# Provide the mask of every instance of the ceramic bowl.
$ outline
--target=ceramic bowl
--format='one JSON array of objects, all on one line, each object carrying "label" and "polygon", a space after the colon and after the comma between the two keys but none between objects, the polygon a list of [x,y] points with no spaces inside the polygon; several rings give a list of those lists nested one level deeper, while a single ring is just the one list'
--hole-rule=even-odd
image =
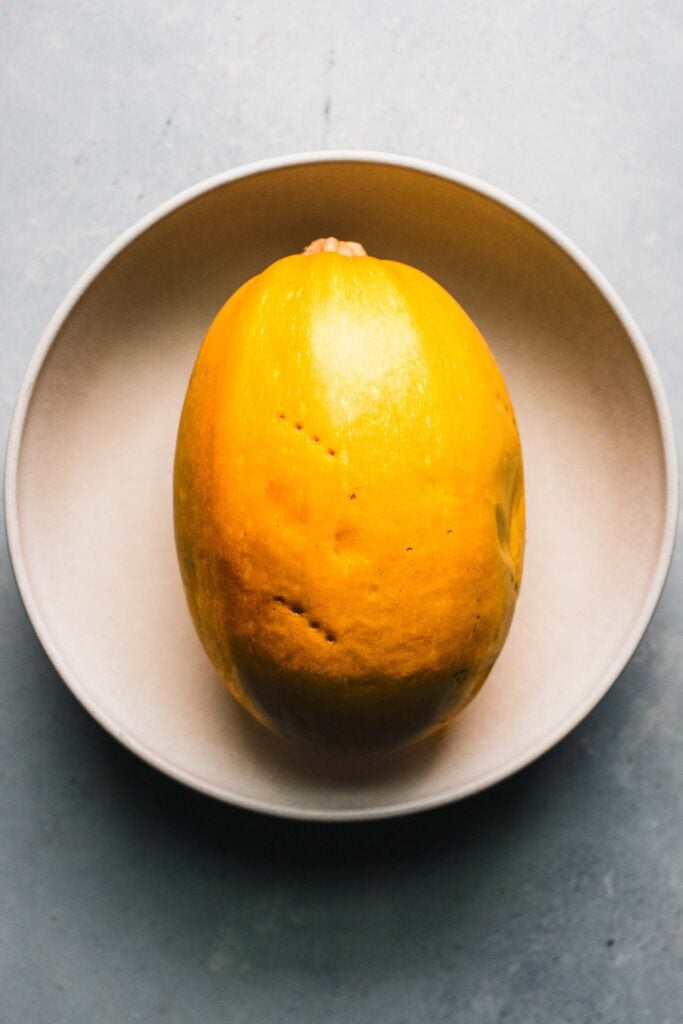
[{"label": "ceramic bowl", "polygon": [[[371,818],[411,812],[461,798],[506,777],[546,751],[581,721],[617,678],[646,629],[665,579],[674,539],[676,488],[674,444],[663,391],[647,346],[611,287],[575,246],[523,205],[478,181],[417,160],[353,152],[302,155],[247,166],[202,183],[167,202],[116,241],[81,278],[53,318],[38,348],[21,391],[11,432],[6,471],[6,518],[12,560],[22,598],[40,640],[67,685],[99,722],[131,750],[174,778],[225,801],[285,816],[325,819]],[[329,234],[361,241],[371,254],[414,264],[444,284],[478,324],[504,372],[517,413],[524,449],[528,512],[525,574],[513,628],[486,686],[463,714],[437,737],[393,757],[352,760],[293,750],[250,720],[226,694],[199,645],[186,607],[173,546],[172,465],[179,412],[194,359],[209,323],[233,289],[271,262]]]}]

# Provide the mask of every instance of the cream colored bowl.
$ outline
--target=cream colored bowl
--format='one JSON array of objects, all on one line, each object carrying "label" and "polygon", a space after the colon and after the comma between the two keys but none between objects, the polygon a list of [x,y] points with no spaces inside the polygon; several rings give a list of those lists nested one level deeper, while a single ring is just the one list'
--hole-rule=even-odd
[{"label": "cream colored bowl", "polygon": [[[414,811],[469,795],[514,772],[551,747],[586,715],[616,679],[643,634],[663,585],[672,551],[677,501],[674,444],[665,398],[647,347],[612,289],[571,243],[533,213],[490,187],[434,165],[379,154],[326,153],[272,160],[218,176],[176,197],[136,225],[102,255],[69,294],[45,333],[22,388],[11,433],[6,470],[6,518],[12,561],[27,612],[51,660],[75,695],[114,736],[157,768],[203,792],[246,807],[294,817],[340,819],[377,817]],[[239,284],[274,260],[328,234],[360,240],[372,254],[411,263],[435,277],[460,301],[484,333],[503,369],[517,410],[525,455],[528,519],[525,577],[511,634],[487,684],[469,708],[440,736],[398,756],[358,761],[293,751],[246,717],[225,693],[198,643],[186,608],[173,546],[172,463],[178,418],[190,370],[207,326],[223,302]]]}]

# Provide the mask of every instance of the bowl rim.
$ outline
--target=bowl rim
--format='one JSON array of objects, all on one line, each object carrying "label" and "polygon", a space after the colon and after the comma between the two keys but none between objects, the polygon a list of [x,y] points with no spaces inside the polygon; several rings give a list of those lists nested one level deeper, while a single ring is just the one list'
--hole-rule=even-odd
[{"label": "bowl rim", "polygon": [[[299,152],[250,162],[205,178],[161,203],[116,237],[77,279],[51,317],[30,360],[16,400],[8,437],[4,478],[5,524],[10,561],[21,599],[41,645],[63,681],[94,719],[133,753],[164,774],[204,794],[242,808],[284,818],[314,821],[351,821],[382,819],[429,810],[473,795],[522,770],[568,735],[599,703],[630,661],[655,611],[671,565],[677,526],[679,480],[674,430],[664,388],[651,351],[628,310],[608,280],[575,243],[541,215],[507,192],[470,175],[429,160],[380,151],[342,149]],[[120,253],[163,219],[199,197],[237,181],[286,168],[327,163],[359,163],[387,165],[432,176],[470,190],[506,208],[539,231],[575,263],[607,302],[623,329],[641,365],[655,405],[662,446],[665,481],[664,527],[656,566],[640,611],[612,662],[604,671],[601,683],[568,717],[531,747],[454,794],[446,790],[429,796],[392,805],[337,811],[301,808],[231,793],[167,762],[111,719],[83,689],[79,679],[59,653],[34,597],[23,553],[19,515],[18,474],[27,416],[35,387],[50,348],[82,296]]]}]

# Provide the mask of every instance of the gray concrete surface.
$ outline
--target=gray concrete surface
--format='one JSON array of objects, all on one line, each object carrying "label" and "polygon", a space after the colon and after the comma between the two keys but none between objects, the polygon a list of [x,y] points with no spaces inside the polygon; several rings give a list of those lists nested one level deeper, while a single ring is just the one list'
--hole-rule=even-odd
[{"label": "gray concrete surface", "polygon": [[[544,1024],[678,1024],[682,1002],[681,694],[683,569],[679,554],[655,618],[635,658],[603,703],[566,741],[521,775],[461,805],[413,818],[363,827],[307,826],[262,818],[212,803],[155,774],[104,734],[72,698],[46,660],[22,612],[3,545],[0,599],[0,1020],[4,1024],[118,1024],[122,1022],[429,1022]],[[683,421],[682,361],[683,147],[679,86],[683,78],[683,8],[673,0],[550,4],[536,0],[321,2],[83,2],[7,0],[0,12],[2,230],[0,234],[0,415],[6,431],[18,385],[43,326],[68,287],[105,244],[156,203],[206,175],[251,159],[316,147],[368,147],[435,159],[499,185],[538,209],[584,248],[619,290],[651,345],[665,381],[678,431]]]}]

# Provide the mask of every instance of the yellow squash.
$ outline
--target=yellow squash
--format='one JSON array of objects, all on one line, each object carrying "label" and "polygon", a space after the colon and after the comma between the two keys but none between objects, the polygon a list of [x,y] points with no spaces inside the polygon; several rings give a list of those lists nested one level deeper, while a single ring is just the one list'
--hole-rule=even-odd
[{"label": "yellow squash", "polygon": [[242,286],[222,308],[208,332],[194,368],[181,419],[175,463],[175,524],[178,555],[190,609],[205,650],[235,698],[263,723],[283,735],[349,748],[385,748],[418,738],[443,725],[469,702],[488,675],[508,632],[521,577],[524,540],[524,495],[520,441],[511,404],[502,376],[482,336],[457,302],[429,276],[405,264],[368,257],[360,246],[327,239],[313,244],[305,253],[281,259]]}]

